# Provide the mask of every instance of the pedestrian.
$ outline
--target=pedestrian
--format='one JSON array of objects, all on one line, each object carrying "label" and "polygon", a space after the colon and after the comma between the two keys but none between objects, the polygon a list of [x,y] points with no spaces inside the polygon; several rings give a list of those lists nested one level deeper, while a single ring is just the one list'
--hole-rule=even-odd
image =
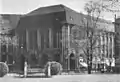
[{"label": "pedestrian", "polygon": [[20,68],[22,69],[19,69],[23,72],[21,73],[24,73],[24,69],[25,57],[22,53],[20,59]]}]

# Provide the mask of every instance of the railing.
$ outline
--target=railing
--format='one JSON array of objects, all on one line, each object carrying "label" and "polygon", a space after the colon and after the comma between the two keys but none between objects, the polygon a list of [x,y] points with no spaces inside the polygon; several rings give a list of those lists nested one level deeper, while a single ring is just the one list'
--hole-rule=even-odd
[{"label": "railing", "polygon": [[[28,74],[37,73],[45,73],[45,70],[41,68],[32,68],[29,66],[28,66],[27,62],[25,62],[24,71],[24,77],[27,77]],[[46,76],[50,77],[51,75],[51,70],[50,67],[51,69],[50,65],[51,66],[49,62],[48,71],[48,75]]]}]

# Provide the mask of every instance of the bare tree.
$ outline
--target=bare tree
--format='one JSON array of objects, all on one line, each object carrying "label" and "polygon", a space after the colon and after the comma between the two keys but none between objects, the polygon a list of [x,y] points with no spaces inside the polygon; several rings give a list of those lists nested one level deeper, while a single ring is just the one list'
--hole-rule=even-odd
[{"label": "bare tree", "polygon": [[9,20],[4,19],[2,15],[0,15],[0,34],[1,38],[0,39],[1,41],[0,42],[3,44],[9,44],[18,45],[17,42],[17,37],[16,36],[12,37],[9,36],[13,35],[13,28],[12,30],[10,23],[9,25]]},{"label": "bare tree", "polygon": [[[98,2],[102,8],[103,7],[105,12],[112,12],[112,13],[115,13],[115,12],[120,12],[120,9],[119,9],[120,8],[120,0],[97,0],[96,2]],[[95,2],[95,1],[94,1]]]},{"label": "bare tree", "polygon": [[72,37],[75,37],[71,35],[73,43],[77,44],[76,45],[75,49],[79,51],[83,50],[81,51],[85,54],[84,57],[86,58],[88,66],[88,73],[91,74],[92,66],[92,61],[93,57],[99,57],[97,56],[99,55],[95,54],[95,50],[101,47],[103,45],[97,45],[98,40],[100,40],[99,35],[98,33],[97,35],[96,29],[97,29],[99,24],[97,23],[99,23],[101,19],[100,20],[101,14],[104,9],[101,5],[101,4],[98,3],[93,1],[89,1],[89,2],[85,4],[85,8],[84,8],[87,13],[87,15],[82,16],[83,18],[81,19],[82,25],[83,26],[85,30],[84,30],[86,35],[84,36],[86,37],[81,40],[75,39]]},{"label": "bare tree", "polygon": [[85,25],[86,29],[87,37],[87,43],[86,50],[83,51],[87,54],[87,58],[88,62],[87,61],[88,65],[88,74],[91,74],[92,66],[93,53],[95,49],[101,47],[97,45],[96,47],[96,42],[97,42],[99,38],[95,31],[97,31],[95,30],[99,27],[97,26],[100,20],[100,18],[101,14],[104,9],[102,5],[101,7],[101,4],[97,2],[91,1],[89,1],[89,2],[85,4],[84,10],[87,12],[87,17],[86,15],[87,19],[87,24]]}]

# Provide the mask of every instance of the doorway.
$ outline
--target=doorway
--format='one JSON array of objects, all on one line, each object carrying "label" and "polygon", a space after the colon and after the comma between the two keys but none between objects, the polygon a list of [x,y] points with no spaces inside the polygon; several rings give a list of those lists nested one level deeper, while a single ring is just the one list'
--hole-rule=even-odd
[{"label": "doorway", "polygon": [[75,70],[75,56],[72,52],[70,55],[70,70],[73,71]]}]

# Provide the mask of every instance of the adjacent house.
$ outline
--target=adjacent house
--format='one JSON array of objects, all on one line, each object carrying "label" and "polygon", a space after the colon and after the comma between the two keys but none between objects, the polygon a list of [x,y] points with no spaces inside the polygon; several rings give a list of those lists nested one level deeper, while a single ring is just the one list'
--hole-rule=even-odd
[{"label": "adjacent house", "polygon": [[15,34],[15,28],[16,28],[19,21],[21,15],[11,14],[0,14],[0,54],[1,52],[0,57],[0,62],[5,62],[9,65],[13,64],[14,56],[15,58],[15,52],[14,54],[16,46],[14,45],[15,41],[14,43],[15,40],[15,36],[14,38]]},{"label": "adjacent house", "polygon": [[119,29],[120,25],[120,18],[116,18],[115,23],[115,39],[114,44],[115,42],[115,60],[116,64],[115,62],[116,66],[116,68],[117,66],[119,70],[120,68],[120,62],[119,64],[120,60],[120,27]]}]

